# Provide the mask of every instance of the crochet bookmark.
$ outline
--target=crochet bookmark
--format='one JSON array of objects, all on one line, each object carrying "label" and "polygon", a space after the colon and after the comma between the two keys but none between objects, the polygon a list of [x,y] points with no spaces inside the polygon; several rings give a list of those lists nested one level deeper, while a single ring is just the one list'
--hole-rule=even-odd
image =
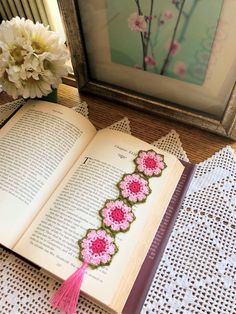
[{"label": "crochet bookmark", "polygon": [[138,156],[134,159],[135,169],[134,173],[124,175],[117,185],[119,192],[119,198],[112,200],[107,200],[102,208],[98,213],[101,218],[101,226],[97,229],[91,229],[87,230],[86,234],[78,243],[80,251],[79,258],[82,262],[81,267],[74,272],[60,287],[55,293],[50,301],[52,306],[56,309],[63,310],[65,314],[75,314],[76,308],[84,276],[88,267],[94,269],[101,266],[108,266],[111,262],[114,255],[119,251],[115,241],[116,234],[120,232],[127,232],[134,221],[135,217],[132,208],[133,205],[145,202],[147,197],[151,192],[149,185],[149,178],[156,176],[160,176],[166,167],[164,160],[164,156],[159,154],[152,150],[146,151],[139,151]]}]

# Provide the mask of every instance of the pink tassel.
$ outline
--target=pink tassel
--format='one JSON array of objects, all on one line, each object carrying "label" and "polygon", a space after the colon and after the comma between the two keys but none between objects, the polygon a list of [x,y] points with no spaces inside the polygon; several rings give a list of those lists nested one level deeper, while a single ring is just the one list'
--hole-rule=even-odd
[{"label": "pink tassel", "polygon": [[75,314],[78,301],[80,293],[81,286],[83,281],[84,275],[88,266],[88,263],[84,262],[83,262],[82,266],[78,269],[65,281],[62,284],[56,292],[55,292],[50,301],[51,304],[54,309],[58,309],[63,310],[65,314]]}]

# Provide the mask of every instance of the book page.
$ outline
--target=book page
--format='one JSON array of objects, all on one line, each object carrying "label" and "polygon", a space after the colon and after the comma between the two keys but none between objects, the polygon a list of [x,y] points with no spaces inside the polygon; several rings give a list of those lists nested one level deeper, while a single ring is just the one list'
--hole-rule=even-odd
[{"label": "book page", "polygon": [[19,100],[7,103],[0,105],[0,128],[4,123],[16,110],[22,106],[23,102],[24,101],[17,101]]},{"label": "book page", "polygon": [[95,134],[96,130],[86,118],[70,109],[60,105],[41,101],[30,101],[19,110],[16,114],[0,131],[0,243],[7,247],[12,248],[18,239],[29,225],[35,215],[47,200],[61,180],[68,171],[88,143]]},{"label": "book page", "polygon": [[159,224],[183,170],[183,166],[175,157],[131,136],[117,131],[104,129],[106,130],[99,131],[48,202],[39,214],[27,232],[15,247],[15,251],[62,279],[66,279],[82,263],[78,260],[79,250],[77,241],[83,237],[88,229],[99,227],[101,223],[98,213],[107,199],[114,199],[118,197],[119,193],[116,185],[125,173],[132,173],[135,167],[133,161],[140,149],[152,149],[164,155],[167,167],[159,178],[150,178],[149,182],[152,192],[148,197],[146,202],[133,207],[136,218],[128,232],[116,235],[116,240],[119,250],[109,266],[94,270],[89,269],[85,277],[82,287],[82,291],[91,297],[116,310],[121,311],[139,270],[150,246]]}]

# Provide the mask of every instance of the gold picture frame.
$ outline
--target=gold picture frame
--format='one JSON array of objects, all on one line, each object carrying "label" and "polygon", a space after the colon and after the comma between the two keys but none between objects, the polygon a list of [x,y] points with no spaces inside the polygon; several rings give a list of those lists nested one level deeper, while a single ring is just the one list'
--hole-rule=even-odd
[{"label": "gold picture frame", "polygon": [[[85,25],[87,20],[89,20],[89,14],[93,12],[105,10],[106,0],[88,0],[84,1],[74,0],[58,0],[59,7],[64,21],[68,44],[71,54],[72,63],[74,70],[74,74],[78,84],[78,88],[80,92],[90,93],[110,100],[114,102],[118,102],[150,113],[177,120],[236,140],[236,84],[235,80],[236,66],[236,61],[232,59],[229,65],[230,73],[222,83],[218,82],[221,89],[225,94],[223,98],[224,103],[221,109],[221,114],[215,114],[211,112],[205,112],[195,104],[195,108],[191,108],[191,101],[189,106],[184,105],[179,101],[177,104],[174,99],[170,100],[162,96],[154,96],[144,92],[133,91],[129,86],[119,86],[108,79],[104,80],[99,78],[94,70],[97,60],[91,62],[90,58],[94,55],[94,52],[101,43],[102,39],[96,43],[96,25],[90,27],[90,24]],[[121,75],[120,81],[127,76],[122,66],[116,65],[117,69],[123,69],[117,74]],[[182,90],[187,91],[190,85],[184,82],[174,83],[170,84],[179,84]],[[227,7],[229,1],[225,0],[223,5],[227,8],[224,10],[226,18],[232,8]],[[227,41],[233,43],[231,28],[228,26],[228,34]],[[94,28],[91,37],[90,44],[88,44],[90,28]],[[87,10],[85,18],[82,17],[84,12],[82,12]],[[96,14],[90,18],[94,21]],[[200,90],[202,87],[193,87],[193,88]],[[106,28],[105,23],[101,27]],[[221,92],[216,90],[216,94]],[[191,86],[189,94],[191,94]]]}]

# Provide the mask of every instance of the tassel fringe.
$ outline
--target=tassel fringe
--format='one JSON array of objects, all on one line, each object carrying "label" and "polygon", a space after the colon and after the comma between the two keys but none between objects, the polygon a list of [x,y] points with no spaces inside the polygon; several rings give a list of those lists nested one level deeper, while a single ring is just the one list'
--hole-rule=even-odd
[{"label": "tassel fringe", "polygon": [[65,314],[75,314],[80,292],[81,287],[86,270],[88,266],[88,263],[84,262],[81,267],[74,272],[68,279],[64,281],[57,291],[55,292],[50,301],[51,305],[55,309],[63,310]]}]

